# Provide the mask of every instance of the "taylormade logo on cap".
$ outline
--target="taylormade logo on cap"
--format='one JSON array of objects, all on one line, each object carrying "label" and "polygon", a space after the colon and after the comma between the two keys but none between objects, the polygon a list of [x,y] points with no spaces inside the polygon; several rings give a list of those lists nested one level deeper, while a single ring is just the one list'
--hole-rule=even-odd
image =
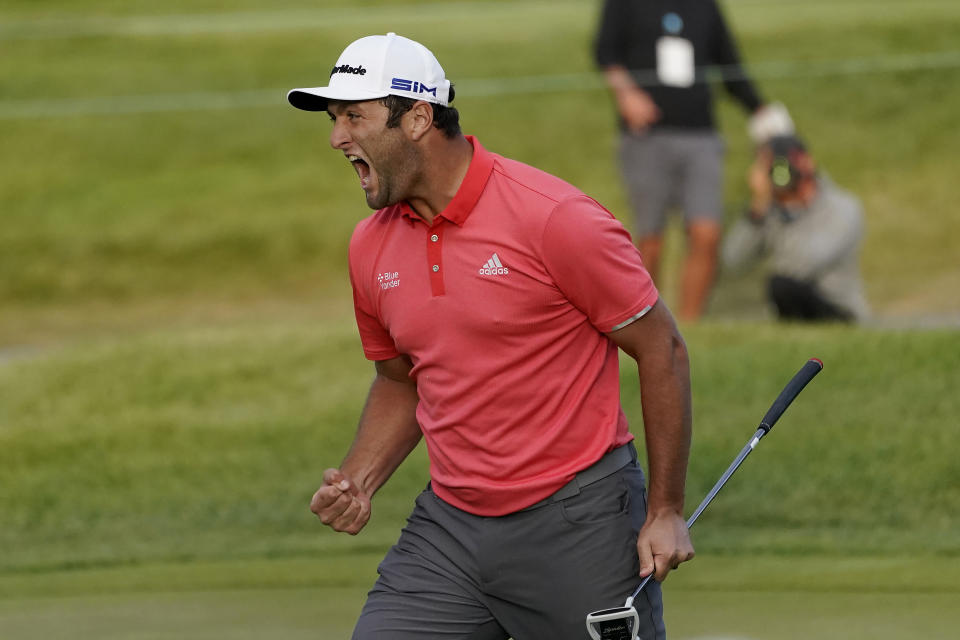
[{"label": "taylormade logo on cap", "polygon": [[362,66],[354,67],[347,65],[340,65],[333,68],[330,75],[331,77],[335,74],[340,73],[349,73],[354,74],[363,75],[367,72]]},{"label": "taylormade logo on cap", "polygon": [[329,100],[352,101],[372,100],[394,95],[423,100],[444,106],[449,106],[450,82],[446,79],[443,69],[432,53],[421,44],[393,33],[384,35],[368,36],[355,41],[345,48],[330,73],[328,86],[292,89],[287,95],[287,99],[294,107],[309,111],[325,111]]}]

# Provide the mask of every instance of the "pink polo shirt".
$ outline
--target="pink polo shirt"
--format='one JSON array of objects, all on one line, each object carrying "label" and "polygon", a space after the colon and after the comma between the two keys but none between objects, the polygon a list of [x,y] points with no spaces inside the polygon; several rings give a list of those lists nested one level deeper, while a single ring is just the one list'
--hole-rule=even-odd
[{"label": "pink polo shirt", "polygon": [[626,229],[607,210],[573,186],[540,170],[486,151],[475,138],[467,136],[475,149],[469,171],[450,205],[429,226],[404,203],[385,208],[359,223],[350,242],[350,272],[360,337],[367,359],[384,360],[406,353],[411,359],[419,397],[417,415],[428,449],[433,490],[440,498],[470,513],[490,517],[518,511],[550,495],[613,448],[633,440],[620,404],[617,346],[604,335],[646,312],[659,296]]}]

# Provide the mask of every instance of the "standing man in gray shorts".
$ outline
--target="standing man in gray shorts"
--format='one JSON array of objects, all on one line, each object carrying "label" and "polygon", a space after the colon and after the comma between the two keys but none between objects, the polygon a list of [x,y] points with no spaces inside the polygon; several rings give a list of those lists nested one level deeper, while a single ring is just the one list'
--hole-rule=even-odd
[{"label": "standing man in gray shorts", "polygon": [[[330,143],[353,167],[368,206],[377,211],[358,223],[350,242],[349,268],[361,345],[376,371],[352,446],[337,467],[327,469],[310,507],[332,529],[356,535],[371,517],[371,499],[422,438],[430,458],[430,485],[421,493],[396,545],[387,554],[354,631],[354,639],[574,640],[586,636],[585,614],[619,603],[646,574],[660,580],[694,554],[682,512],[692,422],[688,355],[684,341],[622,224],[596,201],[561,179],[484,149],[478,138],[462,134],[452,88],[434,54],[420,44],[392,33],[358,39],[344,50],[323,86],[291,90],[287,99],[298,109],[323,112],[331,119]],[[648,495],[620,397],[619,350],[636,362],[651,487]],[[652,583],[637,603],[643,640],[664,639],[660,583]]]},{"label": "standing man in gray shorts", "polygon": [[723,141],[715,129],[711,92],[705,77],[706,66],[722,66],[725,89],[753,114],[763,109],[761,100],[741,67],[735,43],[714,0],[656,0],[645,2],[626,0],[605,0],[600,26],[595,43],[595,56],[613,93],[620,116],[621,139],[619,161],[635,216],[635,234],[643,261],[657,282],[667,211],[674,204],[683,210],[687,247],[682,276],[678,318],[693,322],[703,314],[715,276],[722,227]]}]

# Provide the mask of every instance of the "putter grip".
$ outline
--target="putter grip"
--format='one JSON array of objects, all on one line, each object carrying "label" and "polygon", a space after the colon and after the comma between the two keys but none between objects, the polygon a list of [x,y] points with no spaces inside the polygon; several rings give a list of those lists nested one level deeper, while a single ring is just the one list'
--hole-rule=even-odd
[{"label": "putter grip", "polygon": [[786,385],[764,416],[758,428],[764,430],[764,435],[770,431],[779,418],[802,390],[823,368],[823,362],[816,358],[810,358]]}]

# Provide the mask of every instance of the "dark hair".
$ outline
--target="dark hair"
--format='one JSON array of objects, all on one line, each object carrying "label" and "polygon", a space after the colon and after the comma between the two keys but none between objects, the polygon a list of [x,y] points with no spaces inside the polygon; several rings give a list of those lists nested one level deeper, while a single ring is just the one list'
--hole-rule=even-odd
[{"label": "dark hair", "polygon": [[[461,133],[457,108],[430,103],[433,110],[433,126],[441,130],[447,138],[453,138]],[[381,103],[385,105],[389,111],[386,127],[393,128],[398,127],[402,116],[412,108],[416,101],[412,98],[393,95],[389,95],[381,99]],[[452,102],[455,95],[454,86],[450,85],[448,102]]]}]

